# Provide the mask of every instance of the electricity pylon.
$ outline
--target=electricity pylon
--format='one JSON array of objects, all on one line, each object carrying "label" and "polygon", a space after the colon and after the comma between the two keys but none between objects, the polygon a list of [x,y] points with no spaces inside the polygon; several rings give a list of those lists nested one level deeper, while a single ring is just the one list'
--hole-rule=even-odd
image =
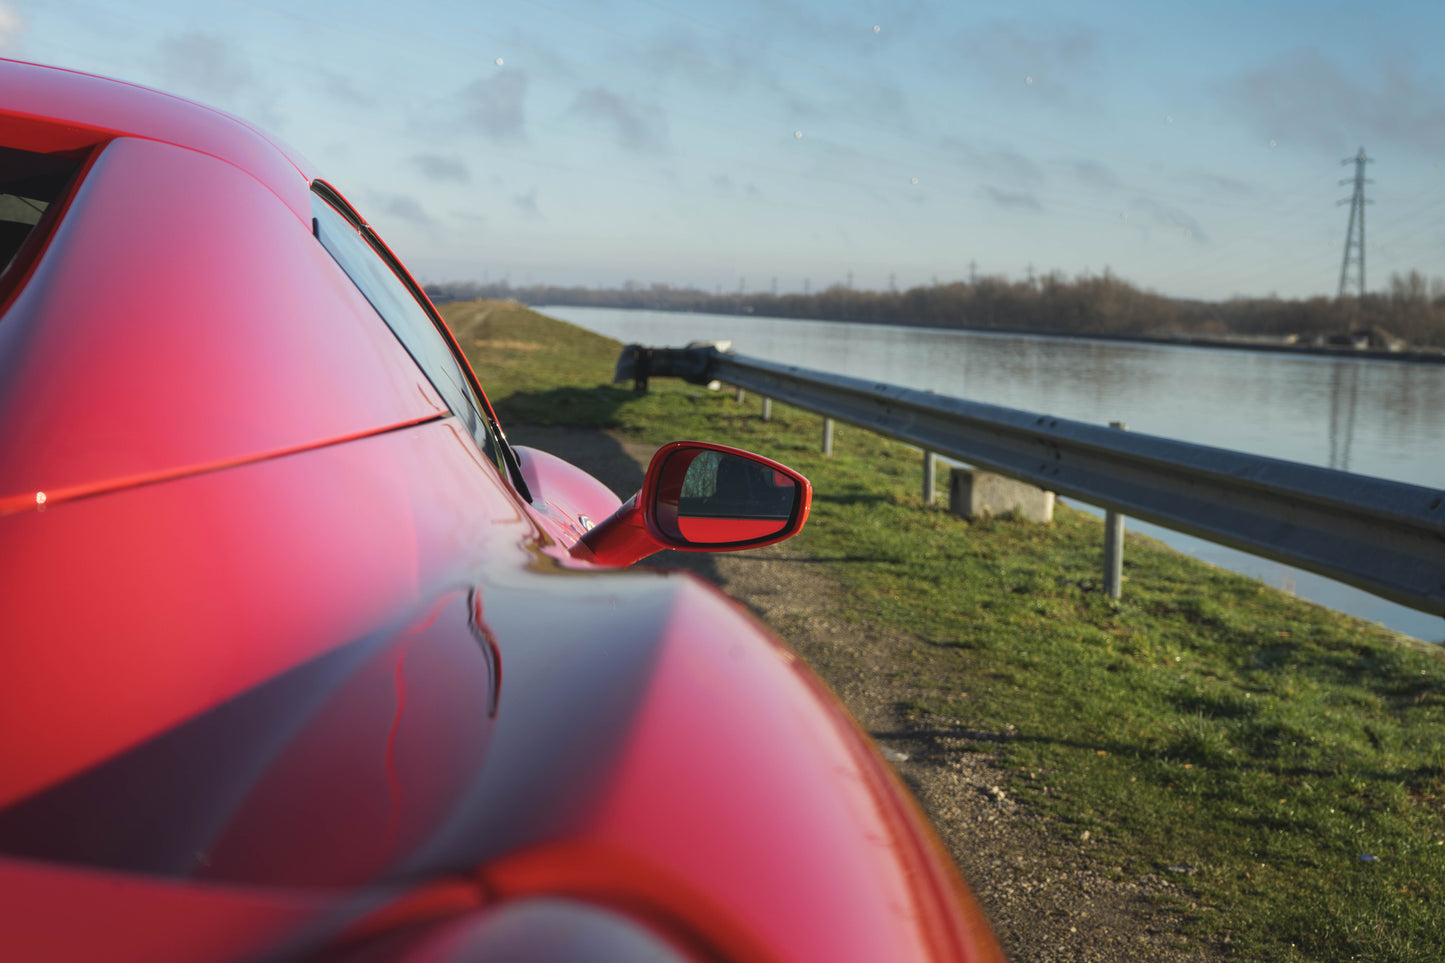
[{"label": "electricity pylon", "polygon": [[[1365,199],[1365,185],[1375,183],[1364,176],[1366,163],[1373,163],[1374,159],[1368,158],[1362,146],[1355,157],[1343,159],[1342,165],[1355,164],[1356,170],[1354,178],[1340,180],[1340,185],[1354,184],[1352,198],[1339,200],[1337,204],[1351,203],[1350,218],[1344,248],[1339,284],[1338,296],[1343,298],[1350,276],[1350,265],[1356,265],[1357,269],[1355,273],[1358,297],[1362,299],[1365,291],[1365,204],[1374,202]],[[1356,252],[1352,257],[1352,249]]]}]

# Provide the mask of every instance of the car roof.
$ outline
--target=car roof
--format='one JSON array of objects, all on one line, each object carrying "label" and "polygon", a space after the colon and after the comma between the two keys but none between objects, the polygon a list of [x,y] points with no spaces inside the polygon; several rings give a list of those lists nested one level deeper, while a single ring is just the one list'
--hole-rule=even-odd
[{"label": "car roof", "polygon": [[85,151],[120,135],[165,142],[217,157],[249,173],[285,201],[303,219],[310,220],[306,188],[315,176],[312,166],[295,151],[241,119],[202,104],[139,85],[75,71],[0,58],[0,118],[7,146],[42,153]]},{"label": "car roof", "polygon": [[49,210],[39,253],[7,270],[0,299],[0,474],[0,515],[313,448],[446,415],[447,407],[398,341],[312,233],[310,183],[298,160],[236,118],[155,91],[66,71],[0,61],[0,144],[37,153],[73,153],[82,160],[75,186]]}]

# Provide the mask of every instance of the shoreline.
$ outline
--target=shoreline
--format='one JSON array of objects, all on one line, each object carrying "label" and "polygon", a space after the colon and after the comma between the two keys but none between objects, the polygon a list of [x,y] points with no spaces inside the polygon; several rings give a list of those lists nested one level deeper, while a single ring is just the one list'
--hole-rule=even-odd
[{"label": "shoreline", "polygon": [[932,332],[952,332],[1061,339],[1088,340],[1291,354],[1346,360],[1369,360],[1427,364],[1445,364],[1445,350],[1406,349],[1397,351],[1262,341],[1250,341],[1190,335],[1152,335],[1105,332],[1066,332],[1008,327],[950,326],[929,326],[879,320],[870,320],[790,317],[735,312],[681,311],[644,307],[620,307],[596,305],[524,304],[528,309],[544,312],[552,307],[560,307],[615,311],[641,311],[665,314],[687,313],[721,317],[744,317],[749,319],[842,324],[857,324]]}]

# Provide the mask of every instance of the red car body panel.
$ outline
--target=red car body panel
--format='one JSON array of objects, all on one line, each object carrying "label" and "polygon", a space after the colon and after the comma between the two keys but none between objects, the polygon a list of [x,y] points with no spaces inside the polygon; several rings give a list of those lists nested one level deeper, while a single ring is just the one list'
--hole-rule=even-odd
[{"label": "red car body panel", "polygon": [[101,148],[31,277],[11,303],[0,326],[0,433],[9,451],[25,453],[0,462],[0,510],[77,488],[190,470],[396,426],[447,413],[439,396],[374,311],[303,224],[249,175],[208,155],[151,140],[118,137]]},{"label": "red car body panel", "polygon": [[90,152],[67,208],[0,315],[0,786],[0,957],[17,960],[309,960],[410,963],[496,958],[497,948],[554,936],[558,917],[614,949],[652,940],[679,960],[997,960],[983,917],[898,780],[829,692],[775,639],[725,598],[686,575],[608,570],[573,559],[567,550],[620,504],[600,483],[547,453],[518,450],[529,504],[450,413],[426,376],[310,231],[308,175],[286,154],[236,120],[161,94],[71,73],[0,61],[0,132],[19,150]]},{"label": "red car body panel", "polygon": [[557,525],[553,532],[570,551],[588,529],[588,525],[604,520],[621,506],[621,500],[603,484],[590,476],[579,472],[568,463],[550,453],[518,445],[517,450],[522,473],[530,490],[540,493],[530,506],[537,512],[554,521]]},{"label": "red car body panel", "polygon": [[85,150],[118,136],[131,136],[182,146],[232,164],[269,189],[304,222],[310,223],[309,181],[316,175],[300,156],[240,119],[152,89],[71,71],[0,59],[0,89],[5,92],[0,112],[4,125],[6,146],[44,153],[58,153]]}]

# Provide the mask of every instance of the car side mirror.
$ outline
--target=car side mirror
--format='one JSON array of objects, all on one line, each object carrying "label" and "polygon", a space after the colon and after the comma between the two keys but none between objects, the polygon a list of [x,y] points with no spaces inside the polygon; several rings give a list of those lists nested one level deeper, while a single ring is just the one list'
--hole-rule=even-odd
[{"label": "car side mirror", "polygon": [[773,544],[797,533],[804,525],[811,505],[811,485],[805,477],[782,464],[742,450],[703,442],[683,441],[666,445],[655,454],[645,474],[642,489],[612,515],[583,536],[572,553],[604,565],[625,567],[663,548],[687,551],[731,551]]}]

